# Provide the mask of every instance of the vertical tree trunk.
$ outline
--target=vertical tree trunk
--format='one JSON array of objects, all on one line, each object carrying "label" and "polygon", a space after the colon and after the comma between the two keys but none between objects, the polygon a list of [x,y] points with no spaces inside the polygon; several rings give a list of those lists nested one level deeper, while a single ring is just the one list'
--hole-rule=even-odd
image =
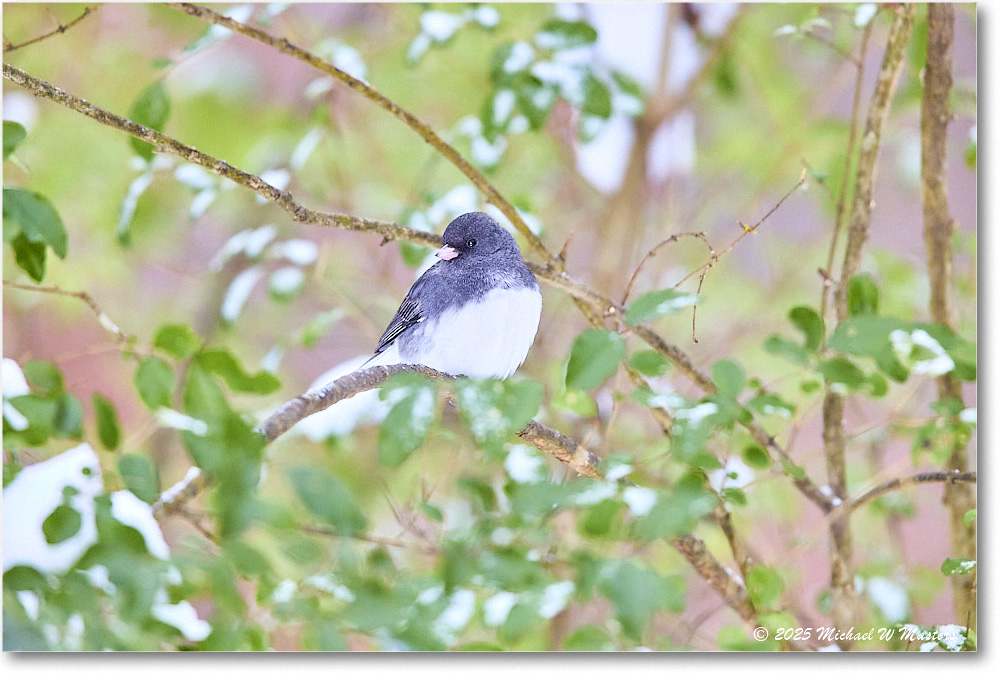
[{"label": "vertical tree trunk", "polygon": [[[947,125],[950,120],[949,97],[952,85],[952,54],[954,7],[950,4],[930,3],[928,10],[927,56],[921,110],[921,194],[924,218],[924,230],[930,285],[930,314],[933,321],[951,327],[952,323],[950,297],[953,281],[951,240],[956,225],[949,215],[946,188],[946,145]],[[946,483],[943,497],[949,516],[952,557],[976,559],[976,523],[965,524],[964,515],[976,505],[971,485]],[[956,622],[976,629],[976,570],[969,574],[952,576]],[[962,398],[961,383],[948,373],[937,378],[938,399]],[[967,449],[963,440],[957,440],[945,467],[951,471],[965,472],[968,467]]]},{"label": "vertical tree trunk", "polygon": [[[843,263],[834,295],[834,306],[838,323],[849,317],[847,292],[850,280],[860,270],[864,245],[867,241],[873,204],[873,196],[881,137],[886,124],[893,95],[905,62],[905,55],[915,13],[913,4],[900,4],[894,10],[894,17],[874,91],[870,101],[860,147],[849,225]],[[830,526],[831,550],[831,584],[833,621],[837,628],[844,631],[860,624],[862,609],[854,587],[853,572],[853,549],[848,519],[836,519]],[[844,411],[844,397],[827,387],[823,403],[823,442],[829,485],[834,496],[842,501],[847,499],[846,468],[846,446],[843,421]],[[839,642],[842,649],[851,649],[850,639]]]}]

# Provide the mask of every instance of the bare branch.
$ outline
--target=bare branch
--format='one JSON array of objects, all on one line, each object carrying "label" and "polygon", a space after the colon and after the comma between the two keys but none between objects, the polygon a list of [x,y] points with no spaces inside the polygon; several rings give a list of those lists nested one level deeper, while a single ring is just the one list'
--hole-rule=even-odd
[{"label": "bare branch", "polygon": [[119,344],[124,344],[132,339],[124,333],[100,307],[86,291],[69,291],[56,286],[38,286],[23,284],[7,280],[3,280],[3,286],[21,290],[51,294],[74,298],[83,301],[96,316],[101,327],[111,333]]},{"label": "bare branch", "polygon": [[947,485],[966,484],[977,484],[977,472],[937,471],[939,472],[925,472],[901,478],[891,479],[872,488],[861,495],[845,502],[830,512],[827,517],[832,522],[846,519],[859,508],[881,497],[890,492],[912,486],[931,483],[943,483]]},{"label": "bare branch", "polygon": [[[820,307],[820,315],[825,321],[828,296],[828,292],[832,284],[831,276],[833,268],[835,254],[838,246],[840,234],[843,228],[843,218],[846,211],[846,204],[847,190],[854,151],[864,71],[864,61],[871,32],[872,21],[868,22],[862,34],[861,44],[856,65],[857,69],[849,128],[847,146],[839,196],[836,205],[836,213],[833,236],[831,240],[826,267],[823,270],[823,283]],[[826,337],[824,331],[823,340],[824,346]]]},{"label": "bare branch", "polygon": [[35,44],[55,35],[64,33],[71,28],[96,11],[100,6],[100,4],[86,7],[80,16],[66,24],[61,23],[53,30],[18,44],[6,43],[3,48],[3,53],[6,54],[30,45]]},{"label": "bare branch", "polygon": [[850,279],[860,268],[863,247],[867,239],[873,204],[873,193],[882,134],[888,117],[892,97],[905,63],[905,52],[914,19],[915,4],[902,4],[897,6],[876,86],[868,110],[864,132],[861,139],[847,244],[839,282],[835,294],[835,304],[838,321],[847,318],[847,286]]}]

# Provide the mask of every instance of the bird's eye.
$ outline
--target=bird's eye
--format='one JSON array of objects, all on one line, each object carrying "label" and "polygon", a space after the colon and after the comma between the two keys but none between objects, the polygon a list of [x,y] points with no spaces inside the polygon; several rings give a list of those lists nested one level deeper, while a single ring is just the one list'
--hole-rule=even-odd
[{"label": "bird's eye", "polygon": [[477,242],[476,239],[472,238],[474,239],[469,239],[466,243],[467,247],[471,249],[475,247]]}]

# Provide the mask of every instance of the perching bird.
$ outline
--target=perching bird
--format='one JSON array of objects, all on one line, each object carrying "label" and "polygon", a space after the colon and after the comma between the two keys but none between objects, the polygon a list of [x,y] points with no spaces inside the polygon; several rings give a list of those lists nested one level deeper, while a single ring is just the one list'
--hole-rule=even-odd
[{"label": "perching bird", "polygon": [[542,300],[536,278],[525,265],[515,239],[486,213],[472,212],[459,216],[450,223],[443,234],[443,246],[436,255],[441,259],[420,276],[411,288],[379,341],[374,355],[362,367],[403,363],[419,364],[453,375],[506,378],[522,364],[533,341],[539,324]]}]

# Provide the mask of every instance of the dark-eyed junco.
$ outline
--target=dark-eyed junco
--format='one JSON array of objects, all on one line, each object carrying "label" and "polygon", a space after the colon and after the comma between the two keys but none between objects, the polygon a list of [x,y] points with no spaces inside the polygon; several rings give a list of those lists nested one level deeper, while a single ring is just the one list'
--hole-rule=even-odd
[{"label": "dark-eyed junco", "polygon": [[450,223],[443,234],[443,246],[437,253],[438,261],[418,278],[411,288],[380,340],[374,354],[362,367],[403,363],[419,364],[454,375],[506,378],[522,364],[533,341],[539,324],[542,300],[536,278],[525,265],[515,239],[486,213],[472,212],[459,216]]}]

